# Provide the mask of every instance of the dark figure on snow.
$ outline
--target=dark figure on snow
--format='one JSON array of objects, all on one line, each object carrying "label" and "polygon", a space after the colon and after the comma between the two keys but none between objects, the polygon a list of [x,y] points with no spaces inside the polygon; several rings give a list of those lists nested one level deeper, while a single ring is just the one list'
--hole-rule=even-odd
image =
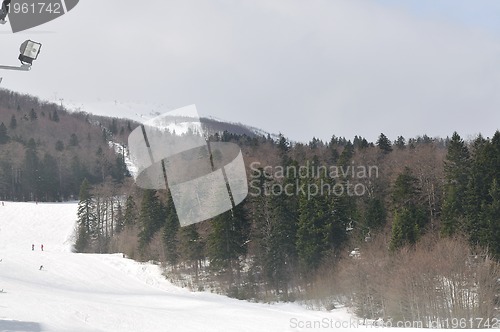
[{"label": "dark figure on snow", "polygon": [[32,251],[34,251],[34,249],[35,245],[33,243],[32,245]]},{"label": "dark figure on snow", "polygon": [[11,0],[4,0],[0,9],[0,22],[1,24],[5,24],[7,15],[9,13],[10,5]]},{"label": "dark figure on snow", "polygon": [[44,269],[43,268],[43,265],[41,265],[39,269],[40,270]]},{"label": "dark figure on snow", "polygon": [[41,247],[41,251],[45,250],[44,249],[44,245],[42,243]]}]

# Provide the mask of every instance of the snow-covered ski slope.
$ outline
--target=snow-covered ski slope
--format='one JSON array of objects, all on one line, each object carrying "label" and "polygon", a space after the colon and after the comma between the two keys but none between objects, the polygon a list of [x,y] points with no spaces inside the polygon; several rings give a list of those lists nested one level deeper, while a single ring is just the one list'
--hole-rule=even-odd
[{"label": "snow-covered ski slope", "polygon": [[[138,263],[124,258],[120,255],[76,254],[71,252],[77,207],[77,203],[47,204],[5,202],[5,206],[0,206],[0,291],[0,331],[62,331],[69,332],[92,331],[145,331],[149,332],[164,331],[308,331],[317,329],[305,328],[309,321],[330,320],[349,322],[352,317],[343,309],[331,312],[310,311],[295,304],[277,304],[273,305],[250,303],[208,293],[193,293],[170,284],[162,275],[158,266]],[[318,328],[323,331],[333,329]],[[39,247],[44,244],[44,251]]]}]

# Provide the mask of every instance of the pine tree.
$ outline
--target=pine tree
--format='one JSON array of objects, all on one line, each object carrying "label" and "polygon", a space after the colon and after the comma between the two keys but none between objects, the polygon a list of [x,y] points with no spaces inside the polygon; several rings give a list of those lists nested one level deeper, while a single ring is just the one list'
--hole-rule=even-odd
[{"label": "pine tree", "polygon": [[487,245],[487,242],[487,222],[483,215],[485,208],[491,200],[490,191],[494,171],[491,166],[491,162],[494,157],[494,152],[489,141],[485,139],[480,135],[474,141],[472,145],[470,175],[469,173],[468,181],[464,196],[464,209],[465,219],[463,228],[465,233],[469,236],[469,241],[473,244]]},{"label": "pine tree", "polygon": [[268,246],[270,242],[272,227],[272,221],[270,215],[270,195],[265,194],[271,180],[268,175],[264,172],[263,168],[259,168],[251,174],[250,188],[251,188],[250,194],[247,200],[249,208],[249,215],[252,226],[251,239],[257,244],[255,247],[255,260],[253,266],[254,267],[265,269],[264,274],[268,275],[266,268],[266,264],[269,251]]},{"label": "pine tree", "polygon": [[495,257],[498,259],[500,258],[500,183],[494,178],[490,191],[491,203],[486,206],[483,217],[487,220],[488,229],[485,233],[488,239],[486,245]]},{"label": "pine tree", "polygon": [[[297,234],[297,250],[299,262],[303,273],[308,274],[316,269],[319,265],[328,247],[328,234],[330,234],[327,229],[330,221],[330,207],[326,198],[320,195],[309,196],[308,189],[301,193],[299,200],[299,210]],[[310,178],[302,178],[300,184],[303,188],[307,188],[321,185],[318,179]]]},{"label": "pine tree", "polygon": [[378,198],[374,198],[369,200],[366,213],[365,220],[365,224],[368,229],[373,230],[380,229],[386,224],[387,214],[382,200]]},{"label": "pine tree", "polygon": [[38,119],[38,117],[36,111],[32,108],[30,111],[29,115],[30,121],[34,121]]},{"label": "pine tree", "polygon": [[60,152],[64,150],[64,143],[60,140],[58,140],[55,145],[55,149]]},{"label": "pine tree", "polygon": [[70,172],[71,175],[67,184],[68,190],[71,193],[78,192],[80,186],[84,178],[92,179],[91,175],[87,171],[84,164],[81,163],[77,154],[71,159]]},{"label": "pine tree", "polygon": [[8,142],[9,141],[9,137],[7,133],[7,129],[4,123],[0,123],[0,144],[4,144]]},{"label": "pine tree", "polygon": [[116,135],[118,131],[117,120],[118,119],[113,118],[111,124],[109,128],[109,131],[114,135]]},{"label": "pine tree", "polygon": [[301,196],[299,208],[300,213],[299,215],[297,235],[297,247],[299,262],[303,272],[307,273],[313,271],[318,267],[326,248],[324,228],[326,221],[326,217],[321,209],[317,210],[316,199],[309,199],[305,196]]},{"label": "pine tree", "polygon": [[69,142],[69,146],[71,146],[75,147],[79,145],[79,141],[77,136],[74,132],[73,134],[71,134]]},{"label": "pine tree", "polygon": [[365,149],[369,147],[370,145],[368,141],[364,138],[359,142],[359,149]]},{"label": "pine tree", "polygon": [[376,144],[380,150],[384,153],[388,153],[392,152],[392,150],[391,141],[382,133],[381,133],[376,143]]},{"label": "pine tree", "polygon": [[40,186],[41,198],[46,201],[55,201],[58,197],[58,176],[57,169],[58,171],[57,163],[56,159],[51,155],[49,153],[45,153],[44,157],[41,163],[40,172]]},{"label": "pine tree", "polygon": [[191,224],[191,225],[181,228],[179,234],[180,241],[179,246],[180,250],[179,250],[182,260],[191,264],[191,265],[195,270],[195,277],[198,278],[199,264],[203,257],[203,249],[204,245],[197,229],[197,224]]},{"label": "pine tree", "polygon": [[392,193],[394,209],[393,212],[393,219],[392,232],[390,246],[392,250],[396,249],[407,244],[414,244],[422,234],[428,221],[428,218],[424,208],[420,202],[420,191],[418,187],[418,179],[414,177],[410,169],[406,166],[404,170],[396,179]]},{"label": "pine tree", "polygon": [[52,121],[57,122],[61,121],[60,120],[57,110],[54,110],[51,117]]},{"label": "pine tree", "polygon": [[399,149],[404,149],[406,146],[406,141],[404,137],[402,136],[398,136],[397,141],[396,139],[395,146]]},{"label": "pine tree", "polygon": [[95,203],[92,195],[91,195],[89,182],[85,178],[81,185],[80,190],[78,208],[77,214],[78,218],[77,222],[78,228],[78,235],[75,245],[75,252],[84,252],[88,250],[91,244],[92,232],[91,228],[96,218],[95,213]]},{"label": "pine tree", "polygon": [[392,194],[393,202],[395,207],[408,207],[417,203],[419,199],[419,195],[418,180],[412,173],[411,169],[409,167],[405,167],[402,173],[398,175],[395,182],[393,187]]},{"label": "pine tree", "polygon": [[340,166],[347,166],[349,163],[354,154],[354,147],[350,141],[347,141],[344,146],[344,148],[338,160],[339,167]]},{"label": "pine tree", "polygon": [[458,229],[463,227],[463,221],[465,213],[465,195],[470,175],[470,155],[467,147],[461,138],[458,133],[454,132],[448,146],[448,150],[444,165],[446,183],[445,186],[445,195],[442,216],[443,214],[442,233],[448,235],[455,233]]},{"label": "pine tree", "polygon": [[497,180],[500,181],[500,131],[498,130],[497,130],[491,140],[491,151],[492,149],[491,157],[491,161],[490,165],[492,173],[492,177]]},{"label": "pine tree", "polygon": [[289,152],[290,148],[290,144],[286,138],[280,133],[278,137],[278,141],[277,144],[280,155],[281,158]]},{"label": "pine tree", "polygon": [[[297,257],[296,239],[297,235],[298,207],[298,198],[295,194],[296,190],[296,183],[295,179],[292,175],[288,175],[280,185],[284,188],[288,188],[288,191],[294,194],[290,196],[285,193],[271,196],[269,203],[269,218],[270,225],[264,245],[265,251],[264,270],[269,281],[278,294],[282,294],[282,300],[288,300],[289,284],[293,277],[294,269],[296,265]],[[287,166],[298,167],[297,163],[291,161]]]},{"label": "pine tree", "polygon": [[125,227],[125,222],[123,210],[121,203],[119,202],[116,210],[116,214],[114,226],[115,227],[114,230],[116,233],[117,234],[121,233]]},{"label": "pine tree", "polygon": [[179,258],[179,254],[178,233],[180,226],[174,203],[169,191],[168,193],[167,198],[165,225],[164,229],[163,238],[165,246],[165,252],[166,260],[171,266],[175,266],[178,262]]},{"label": "pine tree", "polygon": [[412,205],[410,206],[404,206],[394,211],[390,248],[394,250],[407,244],[415,244],[422,234],[426,216],[425,211],[421,208]]},{"label": "pine tree", "polygon": [[465,211],[464,232],[469,238],[470,243],[474,245],[480,244],[485,245],[487,241],[482,236],[483,230],[487,228],[487,222],[483,217],[483,210],[485,206],[484,202],[484,198],[481,192],[482,184],[482,180],[473,174],[469,180],[465,194]]},{"label": "pine tree", "polygon": [[230,210],[216,217],[212,221],[212,230],[208,240],[208,250],[210,261],[210,266],[216,269],[225,270],[229,272],[230,279],[232,282],[234,269],[239,270],[239,258],[246,254],[248,241],[250,232],[250,227],[246,213],[241,204]]},{"label": "pine tree", "polygon": [[26,148],[23,168],[24,170],[24,175],[22,179],[22,184],[25,197],[33,200],[37,200],[40,192],[41,179],[40,168],[40,164],[38,156],[37,147],[35,142],[32,137],[28,142]]},{"label": "pine tree", "polygon": [[129,172],[126,164],[123,157],[122,156],[118,156],[115,160],[115,164],[111,172],[113,179],[120,183],[122,183],[125,178],[126,177],[130,177],[130,172]]},{"label": "pine tree", "polygon": [[138,218],[137,209],[135,202],[132,196],[130,194],[127,198],[125,205],[124,224],[125,227],[130,227],[135,224]]},{"label": "pine tree", "polygon": [[310,149],[313,150],[317,149],[321,143],[321,141],[315,137],[313,137],[311,141],[309,143],[309,145],[308,143]]},{"label": "pine tree", "polygon": [[17,120],[14,114],[13,116],[12,114],[9,126],[10,129],[16,129],[17,127]]},{"label": "pine tree", "polygon": [[163,207],[157,196],[156,195],[156,190],[146,189],[143,194],[139,219],[140,223],[139,244],[139,248],[143,251],[150,242],[155,234],[163,225],[164,216]]},{"label": "pine tree", "polygon": [[[326,251],[337,251],[342,248],[347,239],[347,230],[348,225],[351,220],[358,220],[355,200],[344,192],[343,194],[339,195],[334,194],[332,199],[329,198],[324,204],[325,211],[328,217],[325,227]],[[346,183],[342,182],[342,186],[346,187]]]}]

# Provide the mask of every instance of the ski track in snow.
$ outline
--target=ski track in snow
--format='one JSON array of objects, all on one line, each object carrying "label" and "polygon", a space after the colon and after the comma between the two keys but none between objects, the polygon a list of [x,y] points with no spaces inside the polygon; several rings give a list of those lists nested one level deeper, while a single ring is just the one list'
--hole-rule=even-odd
[{"label": "ski track in snow", "polygon": [[[6,202],[0,209],[0,290],[5,290],[0,295],[0,331],[62,331],[73,332],[108,331],[257,331],[314,331],[310,328],[294,328],[290,320],[295,319],[302,322],[324,320],[349,321],[353,319],[346,309],[338,309],[331,312],[310,311],[296,304],[277,304],[271,305],[245,302],[209,293],[194,293],[171,284],[161,274],[160,268],[156,265],[139,263],[125,258],[120,254],[77,254],[71,252],[76,219],[77,203],[20,203]],[[45,251],[39,250],[42,243]],[[30,250],[33,243],[36,250]],[[324,331],[333,329],[319,328]],[[39,270],[41,264],[44,268]]]}]

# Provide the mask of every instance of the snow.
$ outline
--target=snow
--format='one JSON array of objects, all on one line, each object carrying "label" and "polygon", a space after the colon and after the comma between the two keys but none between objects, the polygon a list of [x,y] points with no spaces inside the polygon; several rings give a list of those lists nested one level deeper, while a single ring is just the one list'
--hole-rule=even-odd
[{"label": "snow", "polygon": [[133,162],[130,157],[129,149],[125,147],[121,144],[113,141],[108,141],[108,145],[114,150],[116,154],[120,155],[124,155],[124,161],[127,168],[127,169],[133,178],[136,178],[138,174],[138,168]]},{"label": "snow", "polygon": [[191,131],[200,135],[203,131],[199,116],[195,105],[190,105],[167,112],[145,122],[145,125],[162,131],[166,131],[179,136],[186,134]]},{"label": "snow", "polygon": [[[161,269],[157,265],[139,263],[125,258],[120,254],[76,254],[71,251],[75,226],[77,203],[21,203],[5,202],[4,206],[0,205],[0,291],[0,331],[69,331],[73,332],[102,331],[260,331],[299,331],[332,330],[336,323],[351,324],[355,320],[347,309],[337,309],[330,312],[310,311],[296,304],[265,304],[251,303],[204,292],[194,293],[171,284],[161,274]],[[326,324],[330,322],[329,328],[310,328],[313,323],[318,327],[319,322]],[[35,244],[35,251],[31,250],[31,244]],[[45,251],[39,250],[42,243]]]},{"label": "snow", "polygon": [[107,101],[99,100],[83,102],[67,101],[63,99],[59,101],[55,100],[51,102],[62,105],[69,110],[74,111],[81,111],[97,115],[130,119],[142,123],[155,117],[161,114],[164,114],[172,109],[162,104],[155,104],[151,103],[127,101],[128,102],[118,101]]},{"label": "snow", "polygon": [[[211,119],[220,122],[227,122],[224,120],[204,113],[201,107],[199,113],[176,113],[177,110],[185,111],[185,107],[177,109],[173,107],[164,104],[133,101],[124,101],[116,100],[112,101],[106,100],[95,100],[82,102],[62,99],[53,98],[50,102],[63,106],[68,110],[74,112],[85,112],[96,115],[129,119],[140,123],[144,123],[160,115],[171,113],[171,115],[177,115],[191,117],[198,117],[198,114],[203,118]],[[175,131],[178,135],[185,133],[189,129],[193,130],[196,132],[201,132],[200,126],[195,126],[191,123],[187,123],[180,126],[173,126],[168,130],[171,132]],[[278,135],[270,133],[258,128],[250,126],[244,126],[249,130],[253,132],[258,136],[262,136],[266,137],[269,135],[275,140],[279,139]]]}]

